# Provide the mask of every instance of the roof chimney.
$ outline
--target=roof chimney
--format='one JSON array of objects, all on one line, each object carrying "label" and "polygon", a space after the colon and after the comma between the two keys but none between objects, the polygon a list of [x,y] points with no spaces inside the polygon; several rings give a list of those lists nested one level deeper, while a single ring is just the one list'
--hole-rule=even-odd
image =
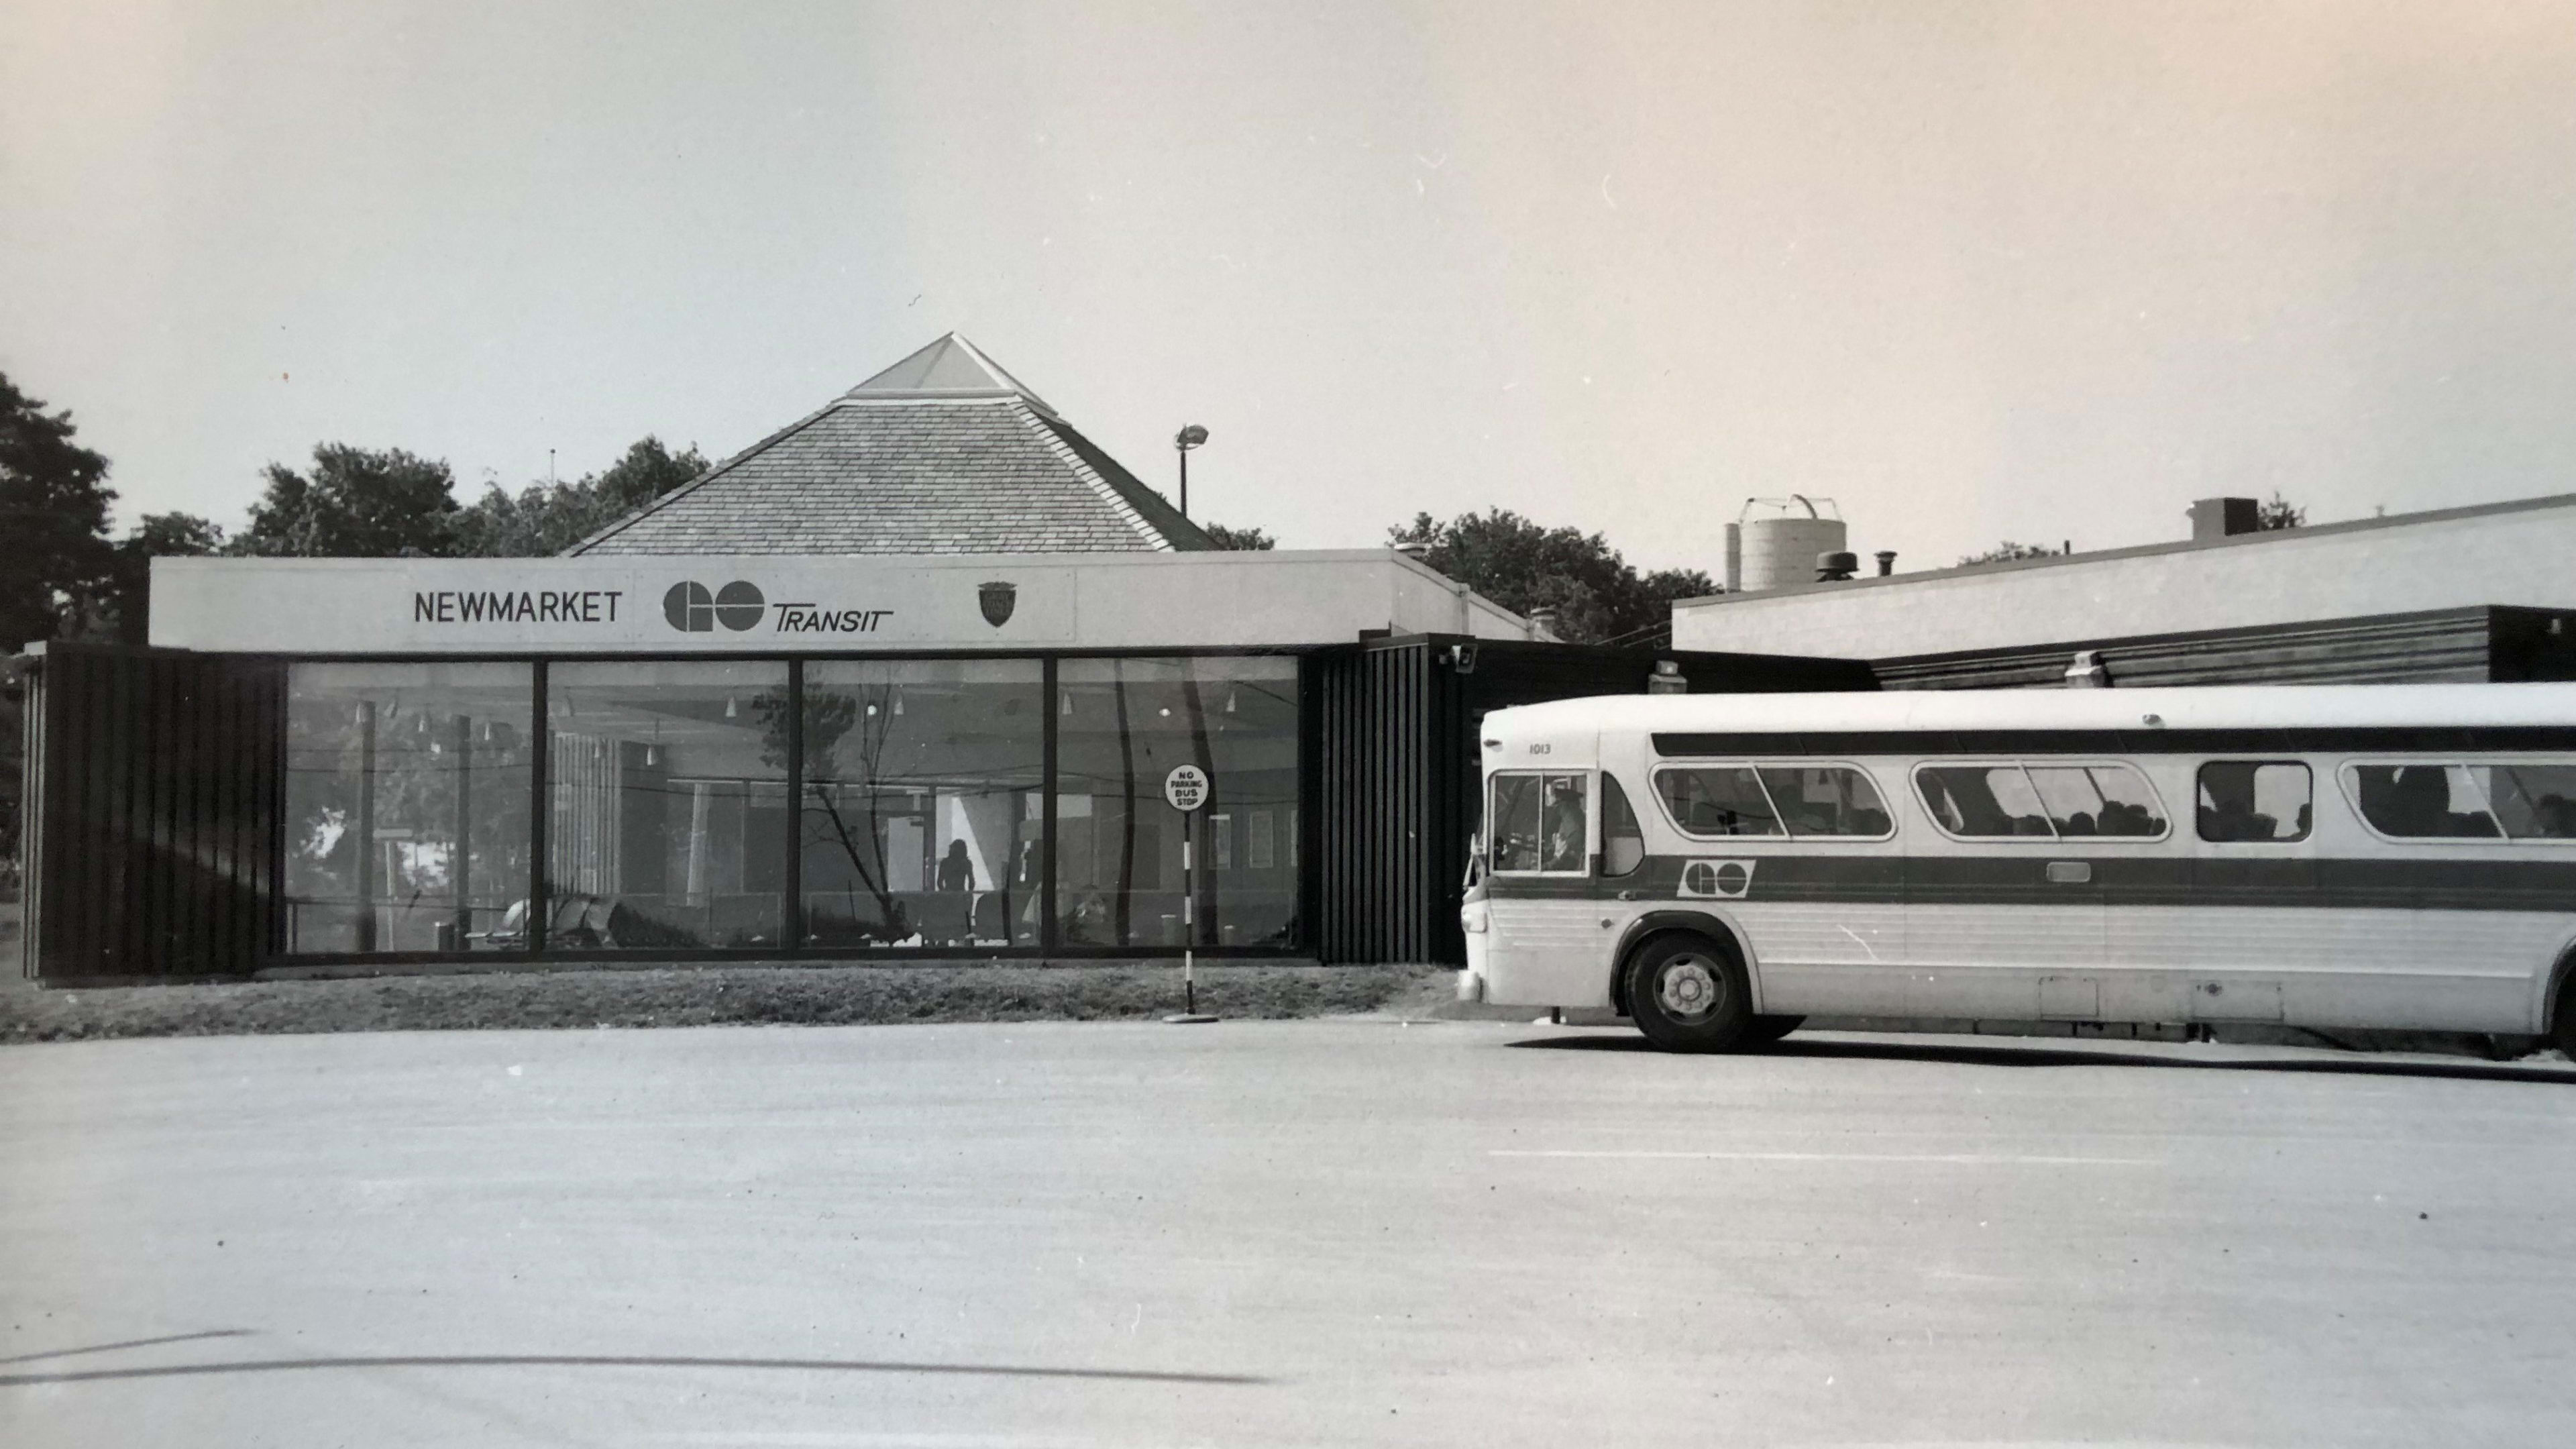
[{"label": "roof chimney", "polygon": [[1877,565],[1877,577],[1887,577],[1892,575],[1894,562],[1898,556],[1896,550],[1879,550],[1874,555]]},{"label": "roof chimney", "polygon": [[2189,509],[2193,541],[2199,542],[2259,531],[2259,506],[2256,500],[2245,498],[2212,498],[2195,501]]}]

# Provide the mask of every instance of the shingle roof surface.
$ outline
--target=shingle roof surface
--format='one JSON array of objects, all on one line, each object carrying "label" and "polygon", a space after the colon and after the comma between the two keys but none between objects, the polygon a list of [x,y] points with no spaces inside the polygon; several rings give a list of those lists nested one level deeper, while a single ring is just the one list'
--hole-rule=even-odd
[{"label": "shingle roof surface", "polygon": [[1013,384],[999,395],[989,375],[1000,371],[952,334],[888,371],[906,370],[897,389],[863,387],[567,551],[574,554],[900,554],[1124,551],[1213,548],[1213,541],[1100,449]]}]

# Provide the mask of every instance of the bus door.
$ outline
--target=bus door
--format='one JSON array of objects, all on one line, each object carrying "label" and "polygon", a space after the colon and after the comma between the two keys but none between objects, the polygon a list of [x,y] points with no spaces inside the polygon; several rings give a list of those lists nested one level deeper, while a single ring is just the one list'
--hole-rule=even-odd
[{"label": "bus door", "polygon": [[[1598,842],[1592,798],[1596,773],[1586,767],[1497,769],[1487,778],[1487,899],[1491,971],[1502,1000],[1584,1005],[1607,995],[1606,985],[1577,990],[1609,947],[1596,909],[1594,871]],[[1562,979],[1567,983],[1564,994],[1532,998],[1533,981]]]}]

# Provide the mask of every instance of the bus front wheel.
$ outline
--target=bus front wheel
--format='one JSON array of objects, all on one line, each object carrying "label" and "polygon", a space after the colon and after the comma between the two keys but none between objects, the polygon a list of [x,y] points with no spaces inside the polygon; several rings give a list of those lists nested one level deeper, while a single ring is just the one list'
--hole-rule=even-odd
[{"label": "bus front wheel", "polygon": [[1676,933],[1651,940],[1631,959],[1626,994],[1631,1018],[1647,1038],[1662,1049],[1685,1052],[1713,1052],[1729,1049],[1745,1041],[1753,1021],[1747,975],[1732,953],[1703,937]]},{"label": "bus front wheel", "polygon": [[2576,1061],[2576,964],[2572,964],[2562,975],[2549,1025],[2549,1041],[2572,1061]]},{"label": "bus front wheel", "polygon": [[1752,1019],[1745,1036],[1746,1044],[1766,1044],[1779,1041],[1802,1026],[1806,1018],[1802,1015],[1756,1015]]}]

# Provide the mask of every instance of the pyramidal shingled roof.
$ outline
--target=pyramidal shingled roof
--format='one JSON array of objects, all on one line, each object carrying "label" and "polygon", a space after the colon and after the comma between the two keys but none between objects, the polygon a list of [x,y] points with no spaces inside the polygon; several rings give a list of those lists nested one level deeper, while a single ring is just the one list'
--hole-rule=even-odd
[{"label": "pyramidal shingled roof", "polygon": [[951,332],[864,381],[822,408],[568,549],[569,554],[902,554],[1205,550],[1215,542],[966,339]]}]

